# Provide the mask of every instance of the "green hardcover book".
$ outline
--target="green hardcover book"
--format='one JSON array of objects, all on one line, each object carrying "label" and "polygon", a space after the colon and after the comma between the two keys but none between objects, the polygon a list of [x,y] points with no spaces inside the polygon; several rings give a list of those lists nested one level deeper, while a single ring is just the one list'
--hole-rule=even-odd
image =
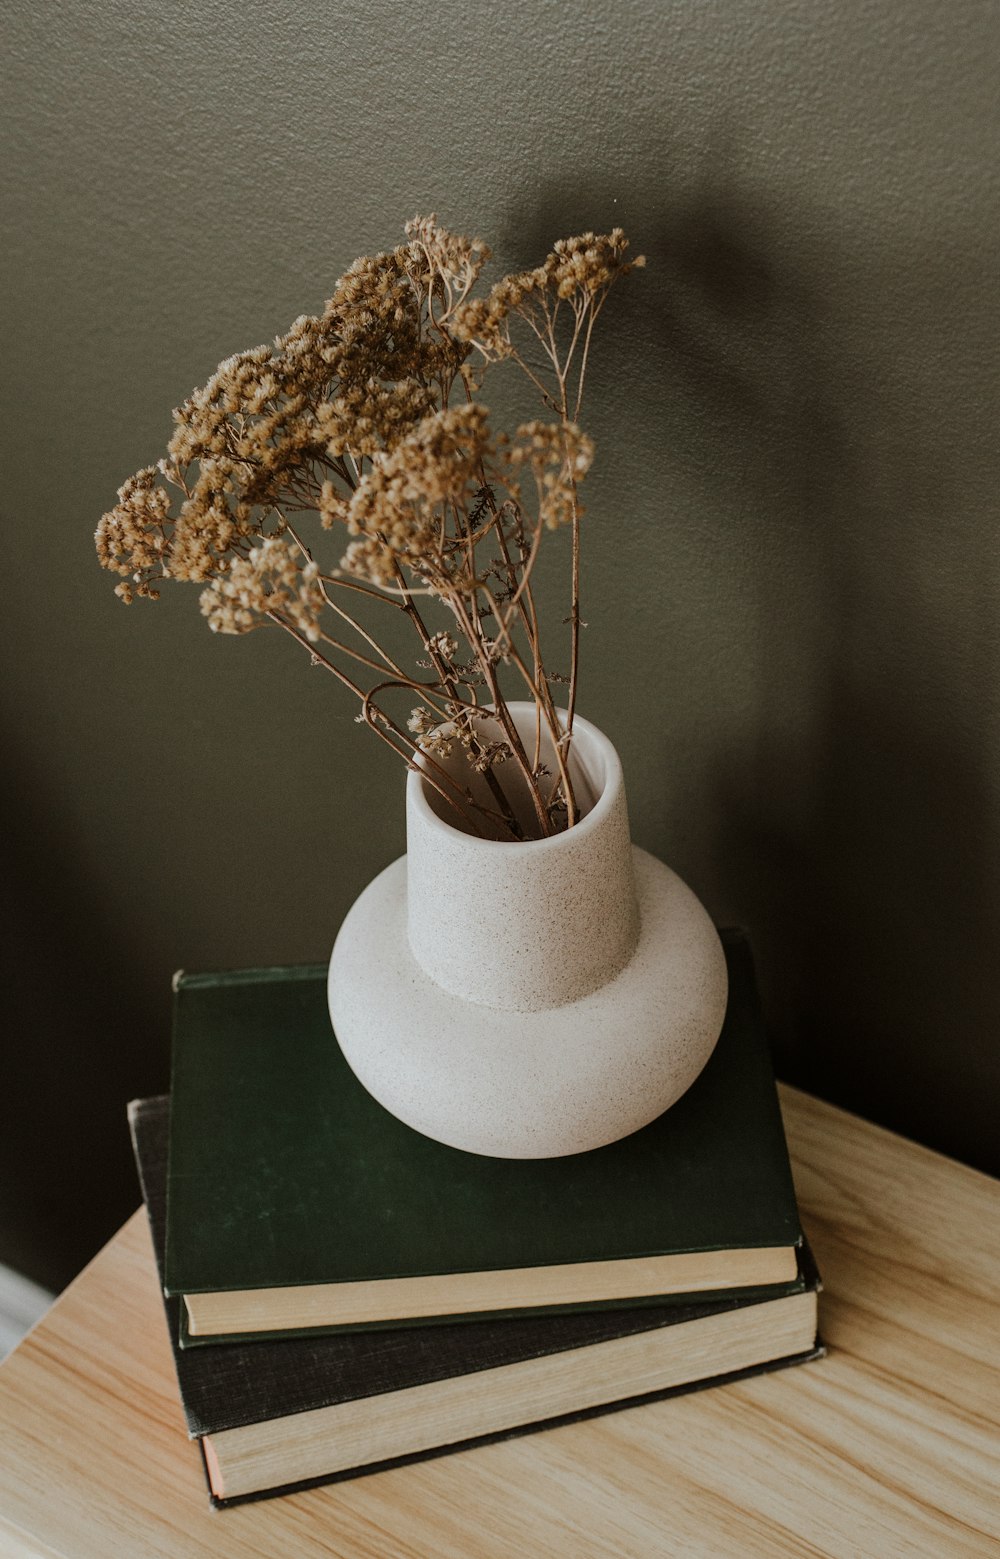
[{"label": "green hardcover book", "polygon": [[385,1112],[353,1076],[330,1030],[322,966],[177,977],[176,990],[165,1275],[166,1292],[183,1300],[184,1343],[261,1334],[374,1326],[609,1305],[650,1304],[675,1294],[760,1294],[795,1282],[801,1233],[771,1064],[758,1006],[749,947],[740,932],[726,932],[731,994],[724,1029],[706,1069],[681,1101],[643,1130],[602,1149],[555,1160],[501,1160],[468,1154],[426,1139]]}]

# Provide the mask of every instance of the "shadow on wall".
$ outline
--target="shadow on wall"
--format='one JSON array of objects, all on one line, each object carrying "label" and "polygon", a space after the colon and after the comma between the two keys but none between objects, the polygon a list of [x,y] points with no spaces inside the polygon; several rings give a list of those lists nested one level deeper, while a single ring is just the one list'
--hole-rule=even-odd
[{"label": "shadow on wall", "polygon": [[[1000,996],[986,949],[997,947],[1000,919],[986,846],[988,793],[974,752],[948,746],[947,730],[924,728],[914,701],[892,696],[832,658],[824,714],[828,738],[819,762],[823,772],[809,799],[812,818],[796,837],[774,826],[781,790],[772,790],[767,805],[743,811],[741,831],[767,878],[786,901],[769,915],[768,960],[785,987],[774,994],[787,1076],[802,1086],[994,1173],[1000,1171],[995,1104],[1000,1088],[995,1037],[1000,1027]],[[909,627],[920,650],[916,613]],[[780,766],[780,751],[773,751],[770,766]]]},{"label": "shadow on wall", "polygon": [[756,650],[760,697],[753,753],[720,752],[716,766],[716,816],[723,824],[714,848],[755,932],[767,1010],[777,1031],[783,1073],[803,1086],[989,1170],[1000,1170],[995,1122],[1000,1086],[1000,997],[989,953],[1000,941],[990,717],[996,717],[996,570],[991,518],[948,429],[965,421],[946,401],[949,378],[961,385],[961,343],[941,345],[948,323],[936,319],[935,255],[909,257],[927,294],[909,342],[906,301],[893,319],[898,277],[874,270],[868,278],[873,313],[844,329],[843,300],[808,293],[757,249],[765,230],[737,207],[714,199],[680,226],[672,252],[682,305],[662,321],[698,396],[714,406],[748,456],[741,478],[759,491],[761,533],[748,551],[760,627]]},{"label": "shadow on wall", "polygon": [[[125,1080],[129,1096],[161,1091],[167,1086],[170,993],[150,985],[150,961],[134,943],[127,923],[114,923],[96,891],[71,827],[61,827],[64,809],[23,756],[11,752],[9,744],[0,772],[0,813],[18,824],[8,832],[0,898],[0,932],[5,950],[3,1075],[4,1097],[0,1145],[0,1240],[5,1261],[54,1292],[62,1288],[140,1202],[125,1118],[126,1100],[109,1087],[109,1080]],[[121,1016],[138,1010],[149,1015],[150,1034],[136,1035]],[[158,1049],[151,1044],[150,1033],[165,1036]],[[14,1099],[21,1103],[16,1117],[9,1106]],[[130,908],[122,899],[122,922]]]},{"label": "shadow on wall", "polygon": [[[1000,1030],[1000,999],[989,949],[998,947],[1000,920],[990,777],[981,733],[963,715],[962,660],[976,656],[968,618],[962,623],[962,657],[941,650],[941,615],[907,577],[912,556],[891,527],[881,550],[838,523],[850,501],[872,526],[880,519],[862,482],[849,491],[831,482],[823,512],[826,602],[811,648],[815,686],[814,729],[807,782],[794,794],[787,778],[802,767],[778,718],[761,726],[748,785],[719,784],[726,827],[720,846],[752,888],[746,892],[762,931],[758,944],[786,1076],[808,1089],[994,1173],[1000,1169],[995,1122],[1000,1076],[995,1036]],[[789,647],[776,623],[761,674],[779,689]],[[899,512],[913,516],[913,504],[929,500],[923,483],[918,494],[899,489]],[[973,590],[984,579],[971,552],[966,562]],[[981,665],[989,665],[989,634],[983,634]]]},{"label": "shadow on wall", "polygon": [[[782,1076],[993,1173],[1000,1171],[995,1108],[1000,1095],[1000,996],[989,951],[1000,945],[1000,907],[991,747],[997,740],[997,565],[983,464],[962,451],[994,447],[961,407],[963,331],[977,328],[953,298],[946,263],[933,249],[893,256],[807,209],[774,213],[740,189],[723,149],[699,193],[675,202],[659,231],[640,239],[659,284],[615,302],[659,362],[665,391],[640,437],[695,466],[704,504],[702,550],[719,554],[720,622],[706,625],[728,652],[753,661],[755,715],[700,755],[706,804],[696,832],[700,880],[715,884],[710,900],[750,927]],[[520,229],[526,251],[579,223],[583,201],[554,191],[538,221]],[[628,332],[600,343],[616,377],[627,375]],[[738,636],[748,594],[753,604],[754,643]],[[647,209],[664,211],[662,192]]]}]

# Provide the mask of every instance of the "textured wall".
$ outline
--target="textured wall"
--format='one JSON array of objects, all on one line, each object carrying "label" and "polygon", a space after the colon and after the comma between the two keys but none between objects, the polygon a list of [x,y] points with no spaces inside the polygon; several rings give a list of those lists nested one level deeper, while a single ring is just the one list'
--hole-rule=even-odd
[{"label": "textured wall", "polygon": [[337,696],[268,635],[218,642],[207,633],[190,590],[124,610],[93,559],[92,529],[125,475],[162,452],[172,406],[230,351],[266,339],[321,301],[354,255],[396,242],[402,220],[421,208],[491,240],[502,265],[533,263],[560,233],[622,223],[650,263],[614,300],[596,358],[586,422],[599,444],[586,525],[584,711],[622,751],[636,838],[678,867],[720,920],[749,925],[785,1076],[981,1166],[998,1169],[998,866],[997,233],[996,7],[976,0],[760,4],[507,0],[494,8],[383,1],[10,3],[3,19],[4,221],[4,633],[5,1009],[0,1145],[0,1256],[50,1283],[66,1278],[137,1201],[122,1116],[127,1097],[166,1086],[171,970],[322,958],[356,892],[403,847],[401,776]]}]

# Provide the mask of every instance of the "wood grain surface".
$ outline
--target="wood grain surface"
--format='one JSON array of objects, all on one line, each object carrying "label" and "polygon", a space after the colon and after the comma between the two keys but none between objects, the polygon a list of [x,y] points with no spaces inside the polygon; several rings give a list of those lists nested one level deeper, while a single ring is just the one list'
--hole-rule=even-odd
[{"label": "wood grain surface", "polygon": [[138,1212],[0,1369],[0,1554],[19,1559],[284,1559],[505,1559],[686,1556],[937,1556],[1000,1555],[1000,1187],[996,1182],[787,1087],[782,1101],[804,1221],[825,1279],[820,1318],[830,1356],[808,1366],[294,1496],[218,1511],[208,1506],[198,1449],[185,1437],[145,1219]]}]

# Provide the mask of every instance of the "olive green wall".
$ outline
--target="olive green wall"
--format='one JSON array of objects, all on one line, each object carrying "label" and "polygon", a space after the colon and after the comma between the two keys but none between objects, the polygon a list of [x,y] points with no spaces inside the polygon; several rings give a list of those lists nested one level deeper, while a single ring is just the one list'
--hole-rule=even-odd
[{"label": "olive green wall", "polygon": [[503,0],[495,7],[366,0],[219,3],[101,0],[41,6],[18,0],[4,8],[4,299],[4,740],[4,1040],[0,1169],[0,1257],[53,1284],[67,1278],[137,1201],[122,1116],[128,1097],[167,1086],[170,973],[175,969],[321,959],[361,886],[403,848],[400,775],[339,696],[278,642],[212,639],[188,589],[125,610],[95,563],[91,534],[123,477],[162,452],[173,406],[229,352],[268,338],[321,301],[354,255],[396,243],[403,220],[419,209],[492,241],[502,265],[533,263],[561,233],[622,223],[650,262],[608,309],[584,419],[599,444],[586,533],[583,711],[609,732],[626,763],[635,838],[679,868],[720,920],[750,927],[783,1075],[966,1160],[997,1171],[1000,669],[997,462],[997,9],[977,0],[759,4]]}]

